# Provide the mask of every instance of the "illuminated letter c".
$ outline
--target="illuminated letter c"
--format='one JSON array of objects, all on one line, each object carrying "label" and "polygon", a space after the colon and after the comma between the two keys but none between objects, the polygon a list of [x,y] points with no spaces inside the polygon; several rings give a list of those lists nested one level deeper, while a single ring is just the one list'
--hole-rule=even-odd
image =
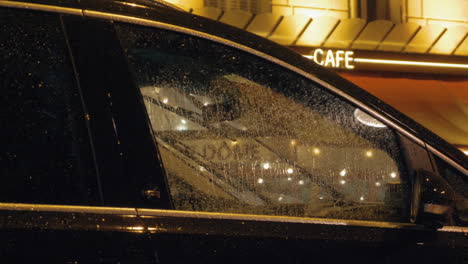
[{"label": "illuminated letter c", "polygon": [[[316,49],[313,54],[313,58],[314,62],[320,65],[323,65],[324,61],[323,62],[323,57],[324,51],[321,49]],[[320,52],[320,60],[318,59],[318,55]]]}]

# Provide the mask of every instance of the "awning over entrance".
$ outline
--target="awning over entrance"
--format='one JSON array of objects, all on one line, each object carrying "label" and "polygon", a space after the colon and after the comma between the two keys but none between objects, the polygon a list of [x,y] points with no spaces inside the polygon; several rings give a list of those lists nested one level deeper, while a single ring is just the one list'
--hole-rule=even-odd
[{"label": "awning over entrance", "polygon": [[468,146],[468,77],[445,77],[429,75],[376,73],[341,72],[340,75],[356,84],[394,107],[434,132],[449,142],[462,148]]}]

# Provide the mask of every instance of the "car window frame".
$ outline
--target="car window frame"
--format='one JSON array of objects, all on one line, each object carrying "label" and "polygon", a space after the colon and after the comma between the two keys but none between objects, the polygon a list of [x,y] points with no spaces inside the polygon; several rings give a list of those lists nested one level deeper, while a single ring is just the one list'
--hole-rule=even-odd
[{"label": "car window frame", "polygon": [[[371,116],[394,129],[398,133],[407,138],[424,149],[424,150],[437,155],[448,162],[458,170],[468,175],[468,171],[441,152],[429,145],[423,140],[400,126],[397,120],[394,121],[368,106],[359,99],[352,96],[324,81],[313,74],[265,53],[256,50],[252,48],[222,37],[211,35],[207,33],[189,28],[163,22],[141,18],[108,13],[90,10],[83,10],[84,16],[121,22],[172,31],[212,41],[253,55],[266,60],[298,74],[313,82],[319,86],[323,87],[336,96],[351,104],[355,105]],[[163,176],[166,177],[164,171]]]},{"label": "car window frame", "polygon": [[[348,101],[330,92],[319,85],[307,79],[303,79],[303,76],[298,75],[282,67],[278,67],[278,65],[269,63],[270,62],[253,56],[248,53],[243,52],[240,50],[227,47],[226,52],[231,54],[227,57],[244,58],[240,60],[247,64],[255,62],[259,63],[259,67],[263,67],[267,68],[274,69],[279,72],[283,71],[289,81],[286,83],[289,84],[297,80],[301,84],[300,88],[303,85],[310,85],[310,88],[316,92],[315,96],[320,97],[319,93],[331,97],[328,99],[336,99],[339,103],[353,108],[354,109],[360,109]],[[395,222],[409,222],[409,214],[407,214],[409,206],[409,189],[409,181],[408,179],[409,175],[407,167],[407,163],[403,155],[398,133],[393,129],[388,129],[388,134],[392,134],[392,138],[391,140],[395,146],[394,153],[392,153],[396,155],[390,155],[395,163],[400,175],[401,194],[399,193],[402,197],[401,203],[398,203],[398,209],[400,209],[404,212],[400,214],[401,218]],[[128,38],[132,39],[132,37],[128,37],[138,33],[140,28],[144,37],[146,31],[146,34],[151,34],[153,29],[155,34],[159,35],[161,40],[167,39],[171,39],[177,35],[170,35],[173,33],[176,34],[174,31],[158,30],[157,28],[141,27],[137,27],[136,25],[127,23],[114,23],[125,50],[134,48],[137,49],[143,49],[145,48],[136,44],[137,43],[129,44],[133,41],[126,39]],[[188,44],[188,45],[196,50],[190,51],[196,54],[204,54],[197,57],[196,61],[196,65],[206,63],[206,68],[214,67],[208,63],[209,60],[208,58],[213,58],[213,55],[206,55],[197,47],[207,45],[212,45],[210,49],[214,49],[219,46],[223,50],[223,45],[219,43],[196,38],[192,37],[191,35],[178,33],[177,36],[179,41],[186,40],[190,43],[194,41],[200,40],[200,43],[192,45]],[[138,73],[146,67],[143,67],[143,62],[141,66],[137,61],[132,62],[130,53],[126,55],[131,58],[129,58],[129,68],[133,69],[132,72],[134,80],[141,89],[143,89],[139,82]],[[267,84],[257,84],[260,86],[266,86],[263,88],[270,90],[274,90],[286,98],[291,99],[287,95],[288,92],[285,91],[277,91],[269,86],[270,85],[274,86],[274,82]],[[201,207],[197,209],[193,208],[190,210],[203,212],[205,211],[222,213],[223,211],[221,208],[220,211],[211,209],[206,211],[202,205]],[[330,124],[334,124],[341,128],[346,129],[346,125],[342,124],[337,120],[329,120]],[[168,48],[167,52],[171,53],[172,49],[167,47],[159,49],[159,44],[152,48],[154,48],[161,52],[165,54],[167,48]],[[168,177],[167,181],[171,182],[170,171],[172,171],[166,168],[164,174]],[[365,220],[358,217],[352,217],[350,213],[350,215],[343,219],[361,220]],[[159,38],[153,38],[149,39],[143,38],[152,43],[157,43]],[[152,128],[159,125],[156,119],[152,121]],[[161,142],[157,141],[156,145],[160,151],[164,144],[158,144]],[[199,165],[208,169],[209,165],[200,163]],[[185,208],[174,208],[177,210],[181,210],[185,211],[191,209]],[[256,76],[251,76],[252,83],[256,82]],[[164,163],[164,158],[161,162],[163,166],[171,167],[169,165]],[[382,218],[382,219],[377,221],[391,222],[390,220]],[[260,80],[271,79],[270,77],[259,78],[259,82]],[[178,202],[177,198],[171,197],[174,203]],[[329,186],[334,192],[338,192],[336,188]],[[293,216],[286,213],[282,213],[283,216]],[[224,53],[220,54],[217,53],[216,57],[225,55]],[[300,102],[305,104],[305,108],[309,109],[306,102]],[[375,146],[376,150],[383,150],[379,147]],[[271,215],[267,213],[264,214],[258,213],[258,215]],[[174,191],[174,187],[175,186],[171,185],[171,190]],[[237,213],[244,214],[248,212],[235,212]],[[376,142],[383,142],[378,140],[377,140],[373,143],[379,144]],[[306,170],[299,166],[298,169],[302,170]],[[271,76],[271,73],[264,75],[265,76]],[[158,134],[158,131],[154,131],[153,134]],[[321,182],[321,184],[324,185],[326,181]],[[152,61],[155,65],[156,67],[157,63],[156,62]],[[303,204],[314,204],[310,202]],[[314,110],[312,106],[309,110]],[[141,96],[145,97],[144,92]],[[220,65],[218,66],[221,68],[224,66]],[[203,205],[205,205],[209,207],[208,203]],[[152,76],[155,74],[151,74],[148,76]],[[190,116],[186,118],[190,120]],[[209,126],[205,127],[209,130]],[[291,162],[290,166],[294,166]],[[367,219],[367,220],[375,221],[371,219]],[[248,58],[252,59],[251,62]],[[197,200],[192,197],[191,199]],[[128,36],[124,32],[128,33]],[[345,195],[342,192],[341,195]],[[238,207],[242,209],[242,206]],[[301,217],[306,217],[304,216],[298,216]],[[313,216],[307,216],[310,217],[315,217]],[[282,94],[284,92],[287,94]],[[244,61],[247,59],[248,61]],[[213,68],[217,68],[216,66]],[[202,126],[204,125],[200,123]],[[255,191],[249,190],[253,192]],[[172,55],[176,56],[175,54]],[[157,105],[159,104],[155,103]],[[211,170],[207,169],[209,171]]]}]

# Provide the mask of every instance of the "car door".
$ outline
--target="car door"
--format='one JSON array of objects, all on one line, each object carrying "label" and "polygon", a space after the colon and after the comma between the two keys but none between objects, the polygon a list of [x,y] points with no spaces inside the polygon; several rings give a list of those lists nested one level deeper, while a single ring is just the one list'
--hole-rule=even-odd
[{"label": "car door", "polygon": [[[9,2],[0,4],[0,87],[2,93],[0,111],[0,174],[2,182],[0,186],[0,262],[8,263],[154,263],[154,249],[148,245],[149,238],[143,231],[143,224],[133,208],[104,208],[104,199],[98,175],[108,175],[98,165],[96,157],[110,151],[101,146],[100,138],[112,138],[112,134],[99,135],[96,125],[102,123],[111,124],[110,115],[95,113],[103,112],[102,107],[87,108],[82,96],[84,75],[77,78],[75,66],[69,56],[70,52],[66,37],[63,32],[63,17],[56,12],[63,10],[57,7],[43,6],[39,9],[52,12],[38,11],[21,9],[25,5]],[[106,129],[105,125],[98,127]]]},{"label": "car door", "polygon": [[273,58],[259,58],[255,52],[232,42],[220,40],[210,35],[164,24],[136,21],[146,26],[115,22],[115,28],[128,58],[129,65],[144,102],[149,117],[175,211],[138,209],[158,250],[158,260],[164,263],[250,262],[257,261],[304,263],[316,260],[335,263],[352,260],[367,263],[383,263],[424,260],[430,262],[448,261],[461,262],[454,250],[464,247],[463,232],[435,231],[410,222],[410,189],[413,172],[420,168],[433,169],[423,142],[409,136],[406,131],[398,131],[369,115],[369,109],[357,100],[347,100],[312,77],[307,78],[295,71],[279,66]]}]

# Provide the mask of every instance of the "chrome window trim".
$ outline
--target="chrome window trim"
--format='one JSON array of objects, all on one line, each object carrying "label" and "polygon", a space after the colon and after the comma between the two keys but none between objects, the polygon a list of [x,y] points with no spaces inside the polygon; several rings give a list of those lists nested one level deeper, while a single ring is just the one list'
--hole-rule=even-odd
[{"label": "chrome window trim", "polygon": [[83,16],[83,11],[82,9],[63,7],[47,5],[31,3],[2,0],[0,0],[0,7],[8,7],[12,8],[25,9],[39,11],[45,11],[49,12],[67,14]]},{"label": "chrome window trim", "polygon": [[74,205],[62,205],[40,204],[16,203],[0,203],[0,210],[20,211],[39,212],[55,212],[86,213],[99,214],[122,215],[137,215],[137,211],[135,208],[113,207],[82,206]]},{"label": "chrome window trim", "polygon": [[420,145],[427,148],[430,152],[447,162],[468,177],[468,170],[463,167],[442,153],[432,146],[427,144],[422,140],[404,129],[390,120],[381,115],[358,100],[335,87],[321,80],[317,77],[300,69],[271,56],[248,47],[220,37],[210,35],[206,33],[183,27],[141,18],[129,16],[75,8],[60,7],[48,5],[0,0],[0,7],[7,7],[60,13],[112,20],[147,26],[169,30],[194,36],[206,39],[228,46],[241,50],[279,65],[323,86],[333,93],[338,95],[363,109],[376,118],[390,126],[411,139]]},{"label": "chrome window trim", "polygon": [[[393,229],[429,230],[421,225],[410,223],[391,222],[381,221],[351,220],[325,218],[303,217],[277,216],[241,214],[223,213],[210,212],[190,211],[169,210],[153,209],[144,209],[136,208],[139,217],[188,217],[202,219],[213,219],[236,220],[246,220],[262,222],[290,223],[314,224],[364,227],[371,227]],[[445,226],[435,231],[442,232],[464,233],[468,236],[468,227],[454,226]]]},{"label": "chrome window trim", "polygon": [[353,220],[349,220],[322,218],[291,217],[287,216],[275,216],[261,215],[239,214],[212,212],[186,211],[158,209],[134,208],[107,207],[87,206],[61,205],[39,204],[5,203],[0,203],[0,211],[6,211],[45,212],[74,213],[106,214],[109,215],[134,215],[135,217],[180,218],[211,219],[222,220],[240,220],[260,222],[287,223],[317,224],[326,225],[353,226],[385,228],[396,228],[400,229],[405,228],[423,230],[423,227],[415,224],[409,223],[381,222],[375,221]]},{"label": "chrome window trim", "polygon": [[[380,222],[376,221],[354,220],[349,220],[322,218],[288,217],[289,216],[273,216],[225,213],[208,212],[186,211],[155,209],[125,208],[121,207],[74,206],[68,205],[32,204],[12,203],[0,203],[0,211],[5,211],[48,212],[92,214],[119,215],[125,215],[137,217],[174,218],[216,219],[217,220],[241,220],[259,222],[286,223],[314,224],[325,225],[331,225],[380,228],[393,229],[427,230],[423,226],[410,223]],[[450,226],[446,226],[436,231],[440,232],[463,233],[468,235],[468,227]]]},{"label": "chrome window trim", "polygon": [[467,170],[463,167],[457,163],[451,160],[450,158],[443,154],[438,150],[430,145],[426,144],[428,150],[435,155],[451,165],[461,172],[468,176],[468,170]]},{"label": "chrome window trim", "polygon": [[203,219],[236,220],[241,220],[261,222],[290,223],[313,224],[344,226],[376,227],[379,228],[395,228],[400,229],[404,228],[417,229],[425,229],[421,226],[413,223],[393,222],[377,221],[355,220],[350,220],[326,218],[306,217],[277,216],[267,215],[238,214],[230,213],[209,212],[193,211],[168,210],[152,209],[143,209],[137,208],[138,216],[145,217],[165,217],[174,218],[179,217]]},{"label": "chrome window trim", "polygon": [[466,237],[467,235],[468,237],[468,227],[454,226],[445,226],[440,229],[436,230],[439,232],[447,232],[460,233],[464,233]]}]

